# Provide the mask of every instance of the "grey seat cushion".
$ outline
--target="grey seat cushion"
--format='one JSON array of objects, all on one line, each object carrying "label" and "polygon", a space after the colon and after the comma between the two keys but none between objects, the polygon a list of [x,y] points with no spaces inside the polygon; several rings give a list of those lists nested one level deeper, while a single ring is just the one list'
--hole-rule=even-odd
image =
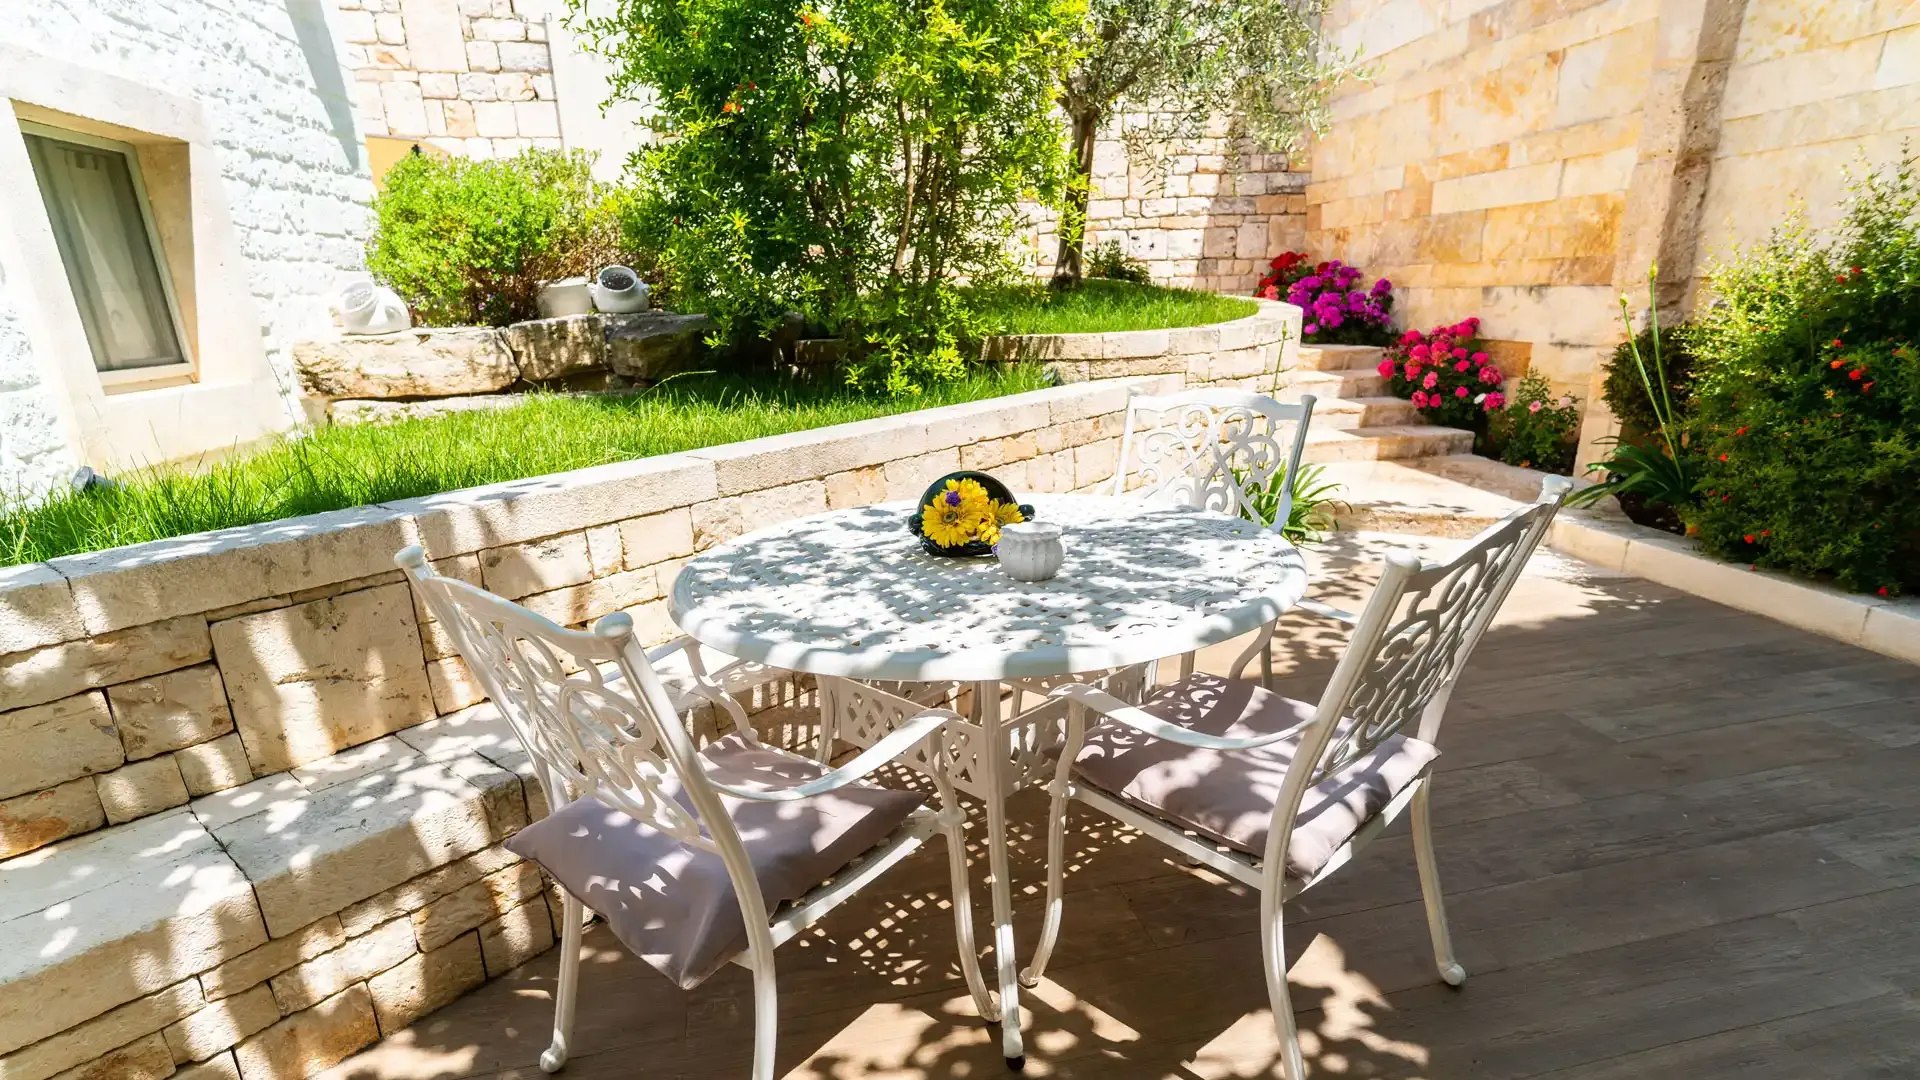
[{"label": "grey seat cushion", "polygon": [[[1196,674],[1155,694],[1141,707],[1156,718],[1212,735],[1244,739],[1292,729],[1292,737],[1252,750],[1224,752],[1191,748],[1151,737],[1108,718],[1090,726],[1075,770],[1089,784],[1155,812],[1159,816],[1246,853],[1263,856],[1278,795],[1316,706],[1275,694],[1250,681]],[[1313,877],[1346,841],[1422,773],[1438,754],[1431,744],[1396,733],[1350,765],[1308,789],[1302,800],[1287,850],[1287,873],[1302,879]]]},{"label": "grey seat cushion", "polygon": [[[591,797],[583,797],[528,826],[506,841],[508,849],[538,863],[570,892],[605,918],[611,930],[629,949],[684,988],[692,989],[748,946],[741,909],[720,856],[690,847]],[[766,803],[721,797],[740,835],[769,912],[782,902],[795,900],[892,834],[925,799],[920,795],[856,783],[826,795],[784,803]],[[788,786],[816,778],[825,771],[819,764],[774,749],[748,744],[737,735],[718,740],[703,750],[712,775],[726,783]],[[671,777],[665,786],[683,806],[691,803]]]}]

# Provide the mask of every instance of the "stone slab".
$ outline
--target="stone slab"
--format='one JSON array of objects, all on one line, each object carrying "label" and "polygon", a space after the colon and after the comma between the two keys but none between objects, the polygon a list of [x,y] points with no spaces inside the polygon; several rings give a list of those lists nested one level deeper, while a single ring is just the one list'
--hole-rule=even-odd
[{"label": "stone slab", "polygon": [[242,1042],[233,1052],[243,1080],[280,1080],[317,1074],[378,1039],[380,1035],[367,985],[356,983],[328,1000],[285,1019]]},{"label": "stone slab", "polygon": [[381,1030],[397,1031],[485,981],[486,972],[477,933],[469,933],[438,949],[418,955],[367,981]]},{"label": "stone slab", "polygon": [[230,960],[199,976],[199,982],[209,1000],[216,1000],[234,995],[262,984],[272,977],[315,957],[338,948],[346,942],[346,936],[338,916],[329,915],[309,925]]},{"label": "stone slab", "polygon": [[56,700],[89,690],[140,679],[205,661],[211,653],[205,620],[192,615],[171,618],[0,657],[0,705],[9,710]]},{"label": "stone slab", "polygon": [[108,688],[107,698],[130,762],[205,742],[233,730],[233,721],[218,668],[211,664],[202,664]]},{"label": "stone slab", "polygon": [[215,652],[223,672],[238,729],[256,775],[283,771],[433,717],[434,713],[412,601],[404,584],[392,584],[224,621],[213,626]]},{"label": "stone slab", "polygon": [[7,618],[0,620],[0,655],[56,644],[84,636],[86,629],[65,578],[51,566],[41,563],[0,568],[0,610],[7,611]]},{"label": "stone slab", "polygon": [[518,379],[518,369],[501,332],[490,328],[468,327],[439,330],[411,330],[388,334],[295,344],[292,357],[305,388],[314,395],[331,398],[412,398],[484,393],[505,388]]},{"label": "stone slab", "polygon": [[54,787],[0,801],[0,859],[7,859],[69,837],[90,832],[105,825],[105,816],[94,781],[89,777],[83,777]]},{"label": "stone slab", "polygon": [[682,315],[665,312],[646,312],[632,314],[604,316],[606,365],[617,374],[637,381],[653,382],[687,369],[701,351],[704,337],[712,325],[705,315]]},{"label": "stone slab", "polygon": [[525,596],[592,580],[595,574],[585,532],[570,532],[524,543],[488,549],[479,553],[484,588],[500,596],[513,601]]},{"label": "stone slab", "polygon": [[716,494],[712,462],[684,454],[670,454],[440,494],[385,505],[387,512],[412,518],[427,552],[437,559],[621,521],[709,500]]},{"label": "stone slab", "polygon": [[397,918],[349,940],[340,947],[316,957],[273,977],[269,984],[282,1012],[289,1015],[307,1008],[355,983],[398,965],[418,952],[411,920]]},{"label": "stone slab", "polygon": [[514,359],[520,380],[540,382],[607,367],[607,344],[602,315],[588,314],[515,323],[501,331],[506,345]]},{"label": "stone slab", "polygon": [[84,1064],[156,1032],[201,1008],[205,1004],[198,983],[190,978],[115,1009],[8,1056],[0,1060],[0,1080],[45,1080],[67,1069]]},{"label": "stone slab", "polygon": [[27,945],[0,949],[0,1054],[8,1053],[205,970],[266,942],[266,930],[252,888],[233,861],[186,810],[176,810],[42,849],[0,864],[0,941]]},{"label": "stone slab", "polygon": [[80,777],[115,769],[123,759],[123,751],[103,694],[90,693],[0,714],[0,746],[6,749],[0,756],[0,798],[7,798],[59,785]]},{"label": "stone slab", "polygon": [[189,795],[176,761],[169,756],[134,763],[96,777],[98,794],[108,823],[117,824],[148,816],[188,803]]},{"label": "stone slab", "polygon": [[251,766],[247,762],[244,745],[236,731],[214,740],[178,751],[173,755],[190,797],[197,798],[245,784],[252,778]]},{"label": "stone slab", "polygon": [[175,1070],[171,1052],[162,1036],[155,1032],[92,1061],[59,1074],[54,1080],[160,1080],[173,1074]]},{"label": "stone slab", "polygon": [[231,1048],[241,1040],[278,1022],[282,1015],[269,988],[263,984],[214,1002],[165,1028],[163,1035],[175,1061],[202,1061]]},{"label": "stone slab", "polygon": [[157,541],[96,553],[62,557],[50,563],[68,578],[89,633],[96,634],[393,571],[392,553],[419,540],[408,514],[379,506],[367,506]]},{"label": "stone slab", "polygon": [[483,958],[488,978],[496,978],[549,950],[555,943],[554,925],[543,896],[537,891],[533,899],[482,925],[479,930]]},{"label": "stone slab", "polygon": [[212,830],[232,860],[253,883],[267,927],[277,935],[290,932],[415,877],[483,849],[493,842],[484,793],[463,779],[445,762],[409,762],[317,792],[282,792],[259,811]]}]

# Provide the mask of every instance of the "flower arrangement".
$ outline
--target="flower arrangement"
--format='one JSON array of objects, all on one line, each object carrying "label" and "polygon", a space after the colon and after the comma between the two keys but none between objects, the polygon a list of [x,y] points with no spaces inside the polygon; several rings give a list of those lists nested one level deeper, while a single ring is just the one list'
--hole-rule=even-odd
[{"label": "flower arrangement", "polygon": [[919,507],[909,520],[909,528],[930,552],[943,555],[987,555],[998,542],[1001,526],[1027,521],[1032,515],[1032,507],[1018,504],[1004,485],[985,473],[961,472],[939,479],[923,494]]},{"label": "flower arrangement", "polygon": [[1509,464],[1562,474],[1570,474],[1575,460],[1580,417],[1574,398],[1568,393],[1555,398],[1546,379],[1535,371],[1522,376],[1507,406],[1489,414],[1488,439],[1492,455]]},{"label": "flower arrangement", "polygon": [[1425,331],[1409,330],[1388,347],[1378,370],[1395,394],[1410,401],[1434,423],[1484,433],[1488,415],[1505,407],[1504,377],[1477,337],[1480,320],[1474,316],[1465,320]]},{"label": "flower arrangement", "polygon": [[1310,263],[1305,252],[1284,252],[1271,261],[1270,270],[1256,288],[1255,295],[1265,299],[1282,299],[1304,310],[1303,342],[1322,344],[1384,345],[1389,341],[1393,283],[1384,278],[1375,280],[1369,288],[1359,289],[1360,270],[1336,260]]}]

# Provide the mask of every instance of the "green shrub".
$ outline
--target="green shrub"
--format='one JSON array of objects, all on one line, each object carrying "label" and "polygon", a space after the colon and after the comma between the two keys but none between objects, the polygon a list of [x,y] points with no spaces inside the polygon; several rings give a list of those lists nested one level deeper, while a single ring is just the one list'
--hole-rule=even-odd
[{"label": "green shrub", "polygon": [[1057,202],[1068,173],[1059,125],[1049,112],[1057,85],[1056,68],[1080,9],[1062,0],[855,0],[823,7],[803,0],[626,0],[614,14],[584,23],[613,62],[615,94],[652,101],[652,126],[661,137],[634,155],[634,235],[658,253],[688,301],[714,318],[717,336],[737,340],[773,332],[791,312],[850,343],[854,380],[904,390],[955,374],[976,316],[955,280],[990,281],[1010,274],[1023,201]]},{"label": "green shrub", "polygon": [[1087,256],[1086,275],[1091,278],[1124,281],[1139,284],[1151,284],[1151,275],[1144,262],[1129,255],[1121,242],[1116,239],[1108,239],[1092,249]]},{"label": "green shrub", "polygon": [[1831,575],[1844,587],[1891,594],[1920,586],[1920,363],[1913,343],[1920,340],[1920,190],[1910,152],[1893,169],[1871,172],[1853,185],[1842,222],[1830,240],[1817,240],[1795,219],[1741,257],[1714,267],[1709,280],[1720,301],[1699,319],[1690,337],[1695,359],[1693,438],[1705,461],[1700,503],[1682,514],[1709,550],[1730,558],[1808,575]]},{"label": "green shrub", "polygon": [[[1607,361],[1602,396],[1630,440],[1641,441],[1658,433],[1660,424],[1635,364],[1632,350],[1637,346],[1643,359],[1653,355],[1653,330],[1644,328],[1631,342],[1622,342]],[[1660,331],[1660,354],[1667,381],[1667,399],[1672,402],[1676,421],[1683,421],[1689,416],[1693,377],[1693,359],[1687,343],[1688,324],[1662,327]]]},{"label": "green shrub", "polygon": [[622,239],[625,196],[619,189],[592,180],[588,153],[533,150],[503,161],[409,155],[386,174],[384,191],[374,200],[375,230],[368,246],[368,268],[406,300],[418,324],[433,326],[477,324],[500,325],[537,317],[536,297],[543,281],[588,274],[611,262],[633,262]]},{"label": "green shrub", "polygon": [[1570,474],[1575,461],[1580,419],[1579,409],[1570,395],[1553,396],[1547,380],[1536,372],[1528,372],[1513,390],[1506,406],[1489,416],[1488,442],[1494,456],[1508,464],[1562,474]]}]

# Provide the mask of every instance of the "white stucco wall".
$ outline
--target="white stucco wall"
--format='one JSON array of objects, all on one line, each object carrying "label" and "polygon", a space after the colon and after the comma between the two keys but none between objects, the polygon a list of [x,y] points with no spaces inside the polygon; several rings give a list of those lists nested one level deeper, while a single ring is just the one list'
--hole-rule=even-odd
[{"label": "white stucco wall", "polygon": [[[11,6],[3,41],[8,46],[199,101],[202,107],[240,260],[234,280],[244,282],[285,407],[285,427],[299,416],[289,360],[290,343],[326,332],[327,300],[340,274],[362,266],[370,181],[340,55],[339,36],[329,28],[329,0],[38,0]],[[19,325],[28,297],[17,280],[0,282],[0,490],[26,485],[37,489],[63,477],[79,462],[59,421],[60,385],[48,357],[37,357]],[[203,312],[224,298],[199,297]]]}]

